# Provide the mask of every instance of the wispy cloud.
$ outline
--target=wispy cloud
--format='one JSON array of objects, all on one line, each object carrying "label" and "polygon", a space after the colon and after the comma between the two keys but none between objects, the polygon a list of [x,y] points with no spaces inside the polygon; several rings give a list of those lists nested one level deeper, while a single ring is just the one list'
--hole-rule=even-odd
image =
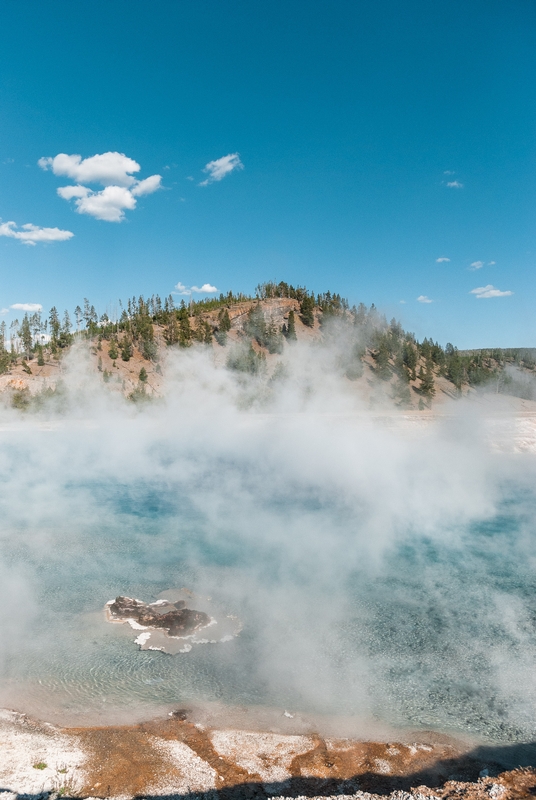
[{"label": "wispy cloud", "polygon": [[436,259],[436,263],[443,263],[450,262],[450,258],[446,257],[440,257]]},{"label": "wispy cloud", "polygon": [[473,270],[477,270],[482,268],[483,266],[484,268],[484,262],[479,260],[479,261],[472,262],[469,269]]},{"label": "wispy cloud", "polygon": [[490,261],[489,263],[488,261],[488,266],[492,266],[497,264],[496,263],[495,261]]},{"label": "wispy cloud", "polygon": [[420,295],[420,296],[416,298],[418,302],[428,304],[433,302],[433,300],[424,295]]},{"label": "wispy cloud", "polygon": [[[153,193],[161,188],[161,175],[155,174],[141,181],[132,175],[142,169],[137,162],[121,153],[115,152],[107,152],[84,159],[79,155],[59,154],[53,158],[48,157],[39,159],[38,164],[42,169],[51,170],[55,175],[71,177],[77,184],[57,188],[57,194],[68,201],[75,199],[76,212],[92,216],[97,219],[112,222],[121,222],[125,217],[125,210],[133,210],[136,206],[138,197]],[[86,184],[100,184],[106,188],[100,190],[91,189]]]},{"label": "wispy cloud", "polygon": [[210,162],[204,167],[203,171],[208,174],[208,178],[199,184],[201,186],[206,186],[214,182],[220,181],[229,174],[234,171],[244,169],[244,166],[241,161],[238,153],[233,153]]},{"label": "wispy cloud", "polygon": [[479,299],[486,299],[490,298],[499,297],[509,296],[513,295],[513,291],[501,291],[490,284],[484,287],[480,287],[473,289],[468,293],[473,294]]},{"label": "wispy cloud", "polygon": [[37,312],[42,311],[43,305],[36,303],[15,303],[10,306],[10,309],[23,311],[28,312]]},{"label": "wispy cloud", "polygon": [[206,294],[211,294],[219,292],[217,288],[209,283],[205,283],[200,287],[194,285],[190,287],[185,286],[182,282],[178,282],[175,288],[174,294],[189,296],[193,293]]},{"label": "wispy cloud", "polygon": [[452,181],[447,182],[447,187],[452,188],[463,188],[464,184],[456,180]]},{"label": "wispy cloud", "polygon": [[455,173],[455,171],[451,170],[446,170],[442,173],[445,175],[454,175]]},{"label": "wispy cloud", "polygon": [[9,221],[4,223],[0,223],[0,236],[3,236],[16,239],[22,243],[27,245],[34,246],[39,242],[46,242],[65,241],[70,239],[75,235],[70,231],[56,228],[41,227],[28,223],[23,225],[19,228],[14,221]]}]

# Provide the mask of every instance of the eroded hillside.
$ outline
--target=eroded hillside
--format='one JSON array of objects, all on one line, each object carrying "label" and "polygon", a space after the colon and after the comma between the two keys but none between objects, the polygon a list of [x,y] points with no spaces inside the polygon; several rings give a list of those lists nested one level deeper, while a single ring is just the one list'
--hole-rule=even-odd
[{"label": "eroded hillside", "polygon": [[175,305],[173,296],[130,299],[118,319],[111,320],[106,313],[99,317],[88,301],[75,309],[76,331],[66,311],[62,321],[54,307],[46,320],[39,314],[27,315],[12,328],[9,342],[4,327],[0,359],[0,389],[6,400],[17,407],[27,408],[61,391],[63,376],[80,362],[96,374],[109,389],[137,401],[165,395],[168,354],[196,348],[210,354],[215,365],[264,383],[288,376],[293,348],[307,347],[308,358],[318,362],[318,370],[333,369],[370,406],[392,406],[423,411],[444,400],[473,393],[484,387],[489,392],[513,395],[531,406],[535,363],[531,351],[469,351],[461,353],[450,343],[444,348],[431,339],[418,340],[394,319],[389,322],[373,307],[351,306],[337,294],[318,295],[281,283],[259,285],[255,298],[229,293],[214,299]]}]

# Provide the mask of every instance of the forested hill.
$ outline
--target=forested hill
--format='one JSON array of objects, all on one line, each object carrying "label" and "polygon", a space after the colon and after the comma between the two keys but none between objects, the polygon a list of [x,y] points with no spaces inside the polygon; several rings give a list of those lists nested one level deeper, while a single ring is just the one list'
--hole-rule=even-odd
[{"label": "forested hill", "polygon": [[372,403],[380,398],[403,408],[429,409],[434,401],[481,389],[532,399],[532,375],[535,369],[535,350],[484,350],[460,351],[450,343],[443,347],[429,338],[419,341],[393,318],[390,322],[373,306],[352,306],[337,293],[314,294],[305,288],[272,282],[259,285],[254,296],[229,293],[215,298],[176,304],[174,297],[129,298],[112,320],[106,312],[100,315],[87,299],[74,310],[73,320],[67,310],[62,316],[54,306],[46,317],[39,313],[28,314],[12,323],[8,331],[4,322],[0,326],[0,390],[11,403],[22,408],[39,405],[39,401],[61,390],[61,380],[67,354],[90,353],[90,363],[103,382],[133,400],[145,400],[165,393],[165,375],[168,352],[210,348],[216,365],[260,381],[273,381],[287,377],[293,348],[309,344],[308,357],[323,353],[321,361],[350,383]]}]

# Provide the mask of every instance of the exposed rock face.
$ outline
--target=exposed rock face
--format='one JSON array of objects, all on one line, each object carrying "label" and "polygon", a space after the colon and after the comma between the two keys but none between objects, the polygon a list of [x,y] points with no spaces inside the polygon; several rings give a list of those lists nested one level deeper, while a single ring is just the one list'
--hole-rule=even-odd
[{"label": "exposed rock face", "polygon": [[173,603],[167,601],[148,605],[138,600],[122,596],[118,596],[108,607],[110,615],[113,620],[133,620],[141,626],[148,628],[161,628],[171,637],[182,637],[187,636],[206,626],[211,622],[211,618],[204,612],[186,608],[186,604],[183,600]]}]

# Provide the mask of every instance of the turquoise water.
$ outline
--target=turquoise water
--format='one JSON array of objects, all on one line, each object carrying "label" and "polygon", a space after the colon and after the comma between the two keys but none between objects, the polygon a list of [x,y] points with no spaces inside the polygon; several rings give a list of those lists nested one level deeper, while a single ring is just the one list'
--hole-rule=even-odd
[{"label": "turquoise water", "polygon": [[[258,514],[236,530],[227,514],[204,513],[184,483],[67,482],[64,490],[93,511],[90,524],[75,516],[69,526],[44,526],[37,535],[29,523],[3,542],[4,569],[20,575],[23,587],[31,587],[31,603],[17,634],[4,635],[3,686],[23,687],[29,700],[43,698],[76,717],[98,710],[104,715],[135,706],[148,713],[158,705],[216,701],[232,705],[268,705],[318,713],[371,715],[393,724],[466,732],[507,741],[531,739],[535,732],[536,592],[534,518],[536,496],[511,484],[504,486],[498,512],[482,521],[463,523],[437,537],[408,528],[373,558],[362,552],[350,557],[362,533],[359,515],[336,500],[323,504],[306,492],[259,498]],[[107,625],[101,612],[106,601],[121,593],[152,602],[166,588],[184,586],[211,596],[216,607],[239,616],[244,626],[239,638],[225,644],[196,646],[189,654],[170,656],[157,652],[140,652],[133,642],[136,633],[127,626]],[[316,518],[322,523],[298,544],[286,541],[285,528],[294,517]],[[268,520],[278,534],[264,534]]]},{"label": "turquoise water", "polygon": [[[108,722],[125,711],[146,718],[160,708],[206,703],[273,707],[294,712],[374,718],[394,725],[462,732],[504,741],[534,740],[536,725],[536,500],[533,458],[491,454],[473,419],[399,434],[366,418],[298,414],[285,416],[240,414],[225,404],[217,386],[213,391],[184,391],[179,404],[144,414],[103,412],[92,421],[66,421],[47,431],[26,421],[4,431],[0,440],[0,702],[42,715],[52,707],[58,719]],[[241,635],[227,643],[197,645],[188,653],[173,656],[138,649],[129,626],[107,624],[102,609],[118,593],[153,602],[165,589],[185,587],[210,600],[214,608],[241,618]],[[208,397],[212,405],[201,413],[191,409]]]}]

